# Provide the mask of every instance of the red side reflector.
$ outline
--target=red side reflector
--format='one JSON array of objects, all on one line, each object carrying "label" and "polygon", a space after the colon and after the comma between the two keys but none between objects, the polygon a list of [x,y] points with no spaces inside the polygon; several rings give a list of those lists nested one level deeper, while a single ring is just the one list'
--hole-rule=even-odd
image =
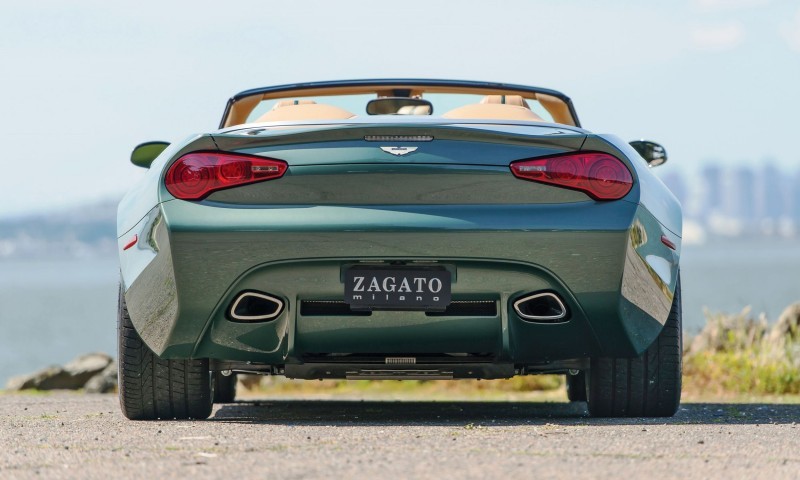
[{"label": "red side reflector", "polygon": [[135,234],[130,242],[126,244],[123,248],[123,250],[127,250],[134,246],[138,241],[138,234]]},{"label": "red side reflector", "polygon": [[664,235],[662,235],[661,238],[661,242],[669,248],[673,250],[676,250],[676,245]]},{"label": "red side reflector", "polygon": [[597,152],[582,152],[518,161],[510,164],[511,171],[516,177],[535,182],[548,184],[581,191],[596,200],[616,200],[626,196],[633,186],[633,178],[626,165],[619,159],[609,154]]},{"label": "red side reflector", "polygon": [[213,152],[194,152],[185,155],[178,159],[168,170],[165,179],[165,184],[168,191],[177,198],[187,200],[199,200],[216,191],[237,186],[279,178],[287,171],[287,165],[284,161],[248,155]]}]

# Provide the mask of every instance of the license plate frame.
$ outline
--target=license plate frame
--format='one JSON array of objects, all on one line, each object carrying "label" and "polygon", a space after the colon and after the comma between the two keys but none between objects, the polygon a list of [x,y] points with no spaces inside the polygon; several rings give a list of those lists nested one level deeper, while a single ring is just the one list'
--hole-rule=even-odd
[{"label": "license plate frame", "polygon": [[344,271],[344,298],[352,310],[386,310],[442,312],[450,304],[452,296],[452,273],[442,266],[433,267],[419,266],[351,266]]}]

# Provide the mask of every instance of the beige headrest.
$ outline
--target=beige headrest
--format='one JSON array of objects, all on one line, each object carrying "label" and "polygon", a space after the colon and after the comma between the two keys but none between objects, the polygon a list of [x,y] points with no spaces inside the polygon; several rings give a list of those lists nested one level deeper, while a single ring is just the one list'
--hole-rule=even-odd
[{"label": "beige headrest", "polygon": [[442,115],[443,118],[466,119],[485,119],[508,120],[545,121],[526,107],[505,104],[483,103],[463,106],[449,111]]},{"label": "beige headrest", "polygon": [[284,107],[289,106],[297,105],[316,104],[316,102],[312,100],[306,99],[300,100],[282,100],[278,102],[273,106],[273,110]]},{"label": "beige headrest", "polygon": [[481,100],[480,104],[501,104],[519,106],[529,108],[529,105],[523,97],[519,95],[487,95]]},{"label": "beige headrest", "polygon": [[293,121],[316,120],[329,120],[348,119],[356,116],[354,114],[336,106],[312,103],[305,103],[291,104],[277,108],[274,108],[257,119],[256,122]]},{"label": "beige headrest", "polygon": [[397,112],[398,115],[430,115],[430,105],[418,105],[416,106],[412,105],[408,105],[400,108]]}]

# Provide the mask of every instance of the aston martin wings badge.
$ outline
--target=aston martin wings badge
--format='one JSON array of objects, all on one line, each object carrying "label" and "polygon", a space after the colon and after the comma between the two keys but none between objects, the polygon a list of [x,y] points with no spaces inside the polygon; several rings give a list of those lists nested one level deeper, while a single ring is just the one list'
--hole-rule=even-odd
[{"label": "aston martin wings badge", "polygon": [[412,153],[418,149],[418,147],[412,147],[390,146],[383,146],[379,148],[383,151],[394,155],[401,156]]}]

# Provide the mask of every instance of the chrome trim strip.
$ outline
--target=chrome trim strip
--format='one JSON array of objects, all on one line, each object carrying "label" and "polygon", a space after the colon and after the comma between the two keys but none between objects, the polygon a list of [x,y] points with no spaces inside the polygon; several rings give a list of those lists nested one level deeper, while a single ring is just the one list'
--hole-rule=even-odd
[{"label": "chrome trim strip", "polygon": [[427,142],[432,141],[435,137],[428,135],[366,135],[363,140],[370,142]]},{"label": "chrome trim strip", "polygon": [[[229,312],[231,317],[236,320],[243,321],[249,321],[268,320],[277,317],[282,311],[285,303],[280,299],[269,295],[252,292],[246,292],[237,297]],[[275,303],[277,307],[274,313],[268,315],[252,316],[242,316],[235,314],[236,309],[243,298],[249,296],[260,298]]]},{"label": "chrome trim strip", "polygon": [[[513,307],[516,313],[522,318],[528,320],[558,320],[564,318],[566,315],[566,308],[562,300],[556,295],[550,292],[545,292],[526,296],[514,302]],[[550,316],[541,316],[527,315],[521,312],[519,305],[528,301],[538,298],[548,296],[554,298],[558,304],[561,311],[560,315]]]}]

